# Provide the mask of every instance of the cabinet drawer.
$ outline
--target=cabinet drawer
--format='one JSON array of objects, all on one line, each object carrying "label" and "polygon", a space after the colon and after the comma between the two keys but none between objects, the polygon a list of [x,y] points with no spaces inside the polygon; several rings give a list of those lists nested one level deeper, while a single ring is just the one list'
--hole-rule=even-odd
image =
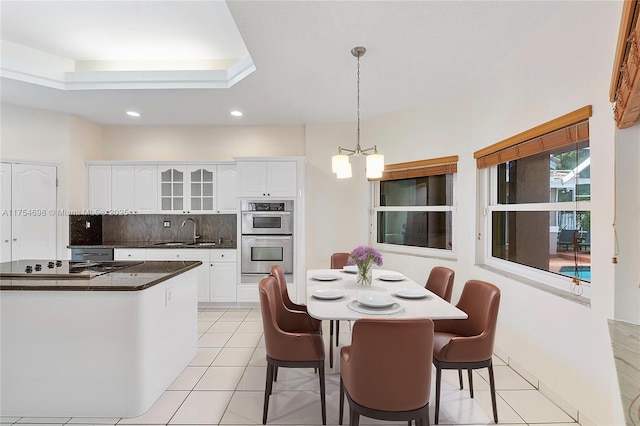
[{"label": "cabinet drawer", "polygon": [[210,250],[210,260],[217,262],[236,262],[236,250],[219,249]]},{"label": "cabinet drawer", "polygon": [[114,260],[145,260],[146,256],[145,254],[146,250],[144,249],[114,249]]},{"label": "cabinet drawer", "polygon": [[146,260],[198,260],[205,261],[209,260],[208,250],[190,249],[146,249]]}]

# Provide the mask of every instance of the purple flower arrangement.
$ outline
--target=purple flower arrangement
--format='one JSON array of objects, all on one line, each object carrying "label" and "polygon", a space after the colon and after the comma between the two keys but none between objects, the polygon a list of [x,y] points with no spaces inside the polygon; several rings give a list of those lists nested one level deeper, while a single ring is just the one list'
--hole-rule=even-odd
[{"label": "purple flower arrangement", "polygon": [[349,255],[348,264],[357,265],[358,271],[356,281],[358,285],[372,285],[372,267],[374,263],[379,266],[383,265],[382,255],[376,250],[368,246],[361,245],[355,248]]},{"label": "purple flower arrangement", "polygon": [[362,245],[357,247],[350,253],[349,257],[348,264],[354,264],[361,268],[363,267],[367,270],[374,263],[378,266],[382,266],[383,262],[382,255],[378,251],[373,248],[369,246]]}]

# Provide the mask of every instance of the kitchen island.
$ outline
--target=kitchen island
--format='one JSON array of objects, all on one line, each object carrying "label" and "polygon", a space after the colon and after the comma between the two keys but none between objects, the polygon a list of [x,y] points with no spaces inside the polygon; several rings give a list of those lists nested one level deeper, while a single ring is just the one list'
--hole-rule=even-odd
[{"label": "kitchen island", "polygon": [[[197,351],[197,268],[201,261],[178,261],[104,262],[77,269],[71,262],[63,261],[53,267],[45,260],[28,260],[0,264],[0,322],[1,354],[0,381],[2,385],[0,397],[0,416],[52,417],[136,417],[146,412],[195,356]],[[41,265],[40,269],[27,273],[26,266]]]}]

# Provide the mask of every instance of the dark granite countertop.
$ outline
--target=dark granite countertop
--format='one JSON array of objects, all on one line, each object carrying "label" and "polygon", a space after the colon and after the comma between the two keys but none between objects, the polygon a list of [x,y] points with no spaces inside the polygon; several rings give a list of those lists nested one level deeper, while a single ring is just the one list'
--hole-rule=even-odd
[{"label": "dark granite countertop", "polygon": [[235,241],[225,241],[221,244],[217,244],[217,242],[211,242],[203,241],[196,244],[185,242],[173,242],[163,241],[159,242],[129,241],[124,242],[104,242],[100,244],[84,245],[68,245],[67,247],[71,249],[76,248],[82,249],[89,248],[112,248],[116,249],[133,248],[148,248],[161,249],[165,248],[180,249],[188,248],[189,249],[236,249],[237,245]]},{"label": "dark granite countertop", "polygon": [[[157,261],[119,262],[108,262],[116,265],[121,264],[126,267],[88,279],[47,279],[38,279],[37,276],[25,278],[8,278],[0,277],[0,290],[14,291],[18,290],[25,291],[137,291],[146,289],[197,267],[201,265],[201,261]],[[3,269],[12,262],[2,263]],[[33,263],[40,262],[46,265],[47,261],[32,261]]]}]

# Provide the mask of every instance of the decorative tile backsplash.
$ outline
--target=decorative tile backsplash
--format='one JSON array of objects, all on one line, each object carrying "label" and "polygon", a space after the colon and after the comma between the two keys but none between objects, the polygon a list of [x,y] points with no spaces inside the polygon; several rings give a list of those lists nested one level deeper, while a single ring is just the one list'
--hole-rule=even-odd
[{"label": "decorative tile backsplash", "polygon": [[[193,242],[193,222],[187,221],[183,227],[183,223],[188,217],[196,221],[197,233],[201,237],[197,241],[215,241],[221,237],[225,244],[236,244],[237,236],[237,216],[233,214],[185,215],[142,214],[134,215],[70,216],[70,245],[107,244],[114,244],[130,242],[150,243],[176,241],[185,242]],[[87,221],[100,223],[101,234],[96,233],[94,224],[90,226],[91,232],[85,227]],[[169,226],[165,227],[166,222]]]}]

